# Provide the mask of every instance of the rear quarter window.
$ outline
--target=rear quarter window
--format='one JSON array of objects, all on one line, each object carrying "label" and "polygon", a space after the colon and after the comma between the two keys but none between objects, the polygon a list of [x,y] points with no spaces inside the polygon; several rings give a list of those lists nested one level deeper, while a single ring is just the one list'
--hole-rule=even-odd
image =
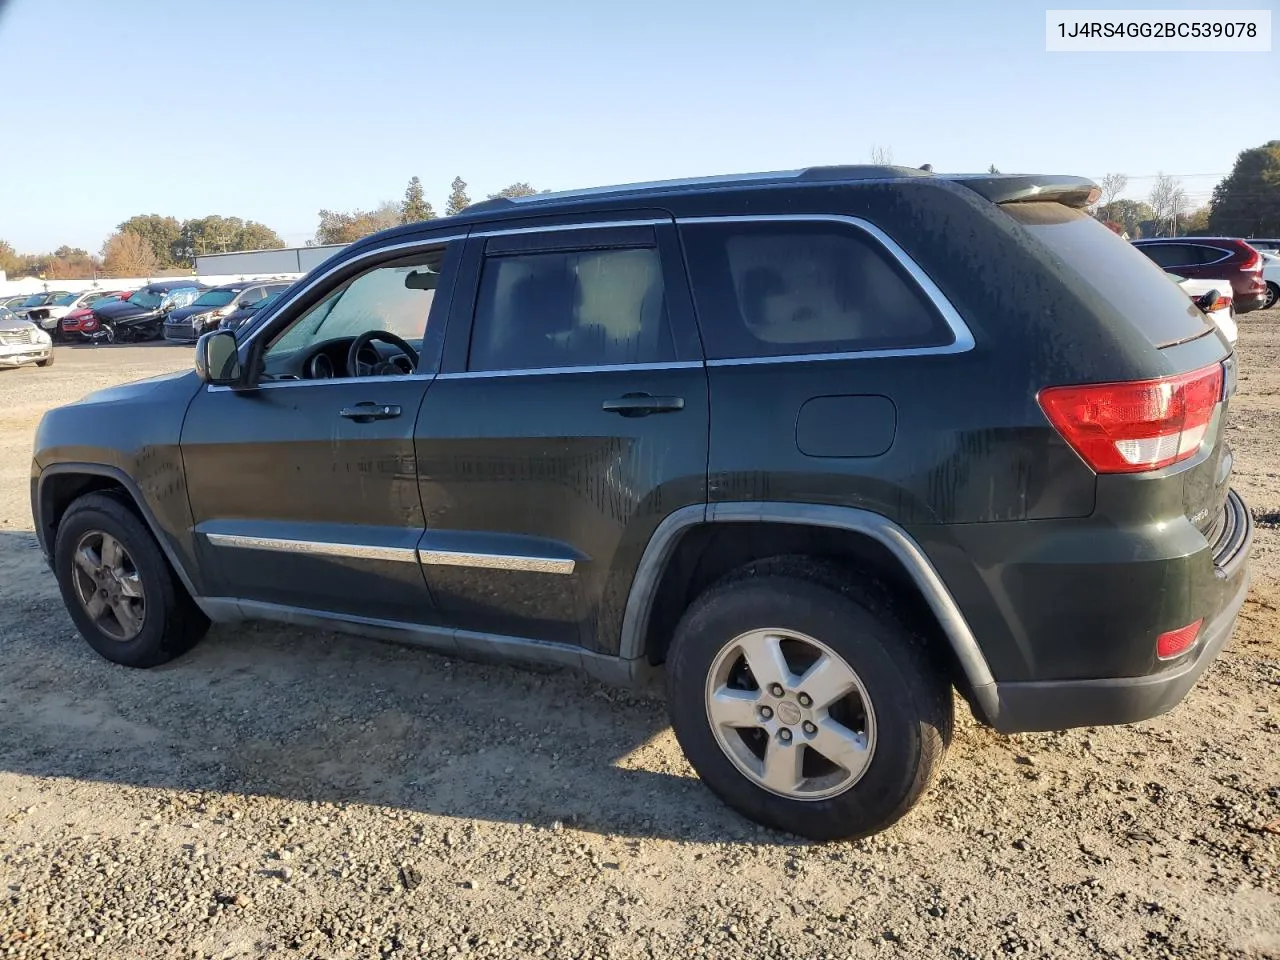
[{"label": "rear quarter window", "polygon": [[[1157,346],[1165,346],[1198,337],[1213,329],[1212,325],[1170,277],[1145,254],[1167,245],[1151,245],[1141,251],[1084,212],[1055,203],[1002,204],[1001,209],[1020,224],[1079,275],[1081,282],[1091,287]],[[1169,244],[1175,248],[1188,245]]]},{"label": "rear quarter window", "polygon": [[680,226],[707,358],[716,359],[783,356],[942,346],[954,343],[954,333],[914,281],[875,238],[851,224],[834,222],[734,221]]}]

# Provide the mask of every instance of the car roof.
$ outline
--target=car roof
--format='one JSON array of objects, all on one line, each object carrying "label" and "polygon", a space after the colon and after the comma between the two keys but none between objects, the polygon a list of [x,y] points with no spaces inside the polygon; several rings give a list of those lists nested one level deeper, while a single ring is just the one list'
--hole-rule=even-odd
[{"label": "car roof", "polygon": [[146,285],[145,289],[160,290],[168,290],[177,288],[192,287],[204,289],[204,285],[193,279],[188,279],[184,280],[167,280],[154,282]]}]

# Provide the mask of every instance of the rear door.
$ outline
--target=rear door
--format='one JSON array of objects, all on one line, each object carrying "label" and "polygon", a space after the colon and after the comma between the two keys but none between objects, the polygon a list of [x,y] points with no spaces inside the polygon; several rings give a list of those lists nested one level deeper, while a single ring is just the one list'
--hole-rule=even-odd
[{"label": "rear door", "polygon": [[658,524],[676,508],[706,500],[708,412],[707,382],[671,221],[666,215],[637,215],[618,223],[527,227],[472,235],[450,323],[443,370],[426,398],[414,433],[426,526],[419,553],[430,588],[448,623],[462,630],[575,645],[616,653],[623,607],[641,554]]}]

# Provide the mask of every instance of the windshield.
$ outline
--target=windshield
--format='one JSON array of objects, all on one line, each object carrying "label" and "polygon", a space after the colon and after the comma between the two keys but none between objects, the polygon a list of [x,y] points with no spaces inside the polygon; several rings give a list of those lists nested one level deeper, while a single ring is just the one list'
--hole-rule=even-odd
[{"label": "windshield", "polygon": [[79,296],[80,294],[70,293],[62,296],[53,301],[54,305],[68,305],[74,302]]},{"label": "windshield", "polygon": [[37,306],[44,302],[46,295],[42,293],[30,296],[19,305],[23,308]]},{"label": "windshield", "polygon": [[0,323],[8,321],[17,321],[18,319],[14,313],[4,306],[0,306]]},{"label": "windshield", "polygon": [[1134,246],[1082,211],[1051,202],[1003,204],[1000,209],[1015,219],[1079,275],[1082,282],[1090,286],[1159,348],[1198,337],[1213,327],[1176,284],[1169,282],[1164,272]]},{"label": "windshield", "polygon": [[247,309],[258,310],[268,306],[279,298],[282,295],[278,292],[269,295],[258,301],[257,303],[249,305]]},{"label": "windshield", "polygon": [[165,294],[161,292],[149,289],[144,289],[137,292],[130,298],[129,302],[134,305],[145,308],[154,308],[159,306],[164,298]]},{"label": "windshield", "polygon": [[216,307],[223,306],[231,302],[237,294],[237,291],[227,290],[215,290],[208,291],[203,294],[193,302],[192,306],[201,306]]}]

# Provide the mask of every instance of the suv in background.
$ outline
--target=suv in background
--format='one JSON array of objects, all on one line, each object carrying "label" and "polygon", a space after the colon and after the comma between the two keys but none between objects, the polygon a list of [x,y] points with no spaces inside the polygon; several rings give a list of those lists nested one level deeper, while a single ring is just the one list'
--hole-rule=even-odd
[{"label": "suv in background", "polygon": [[1245,238],[1245,242],[1254,248],[1262,252],[1274,255],[1280,254],[1280,239],[1274,238]]},{"label": "suv in background", "polygon": [[1241,314],[1265,307],[1267,297],[1266,285],[1262,277],[1263,262],[1259,252],[1243,240],[1231,238],[1179,237],[1134,240],[1132,244],[1167,272],[1186,278],[1222,280],[1231,284],[1236,314]]},{"label": "suv in background", "polygon": [[166,317],[164,325],[164,339],[172,341],[193,342],[206,332],[219,327],[223,319],[241,309],[257,305],[269,295],[285,289],[289,284],[285,282],[269,283],[261,280],[236,282],[208,288],[188,306],[173,311]]},{"label": "suv in background", "polygon": [[47,412],[36,431],[31,479],[34,526],[74,623],[92,648],[117,664],[150,667],[183,654],[217,621],[264,618],[414,642],[447,654],[580,668],[602,678],[637,683],[663,671],[674,732],[704,784],[747,817],[815,840],[876,832],[907,812],[933,779],[953,731],[953,686],[981,721],[1007,732],[1138,721],[1174,707],[1227,642],[1246,592],[1252,517],[1230,485],[1229,411],[1236,361],[1220,330],[1152,263],[1084,211],[1100,191],[1079,177],[949,176],[895,167],[839,167],[482,201],[457,216],[406,225],[356,241],[299,281],[241,331],[214,330],[197,342],[194,372],[117,387]]}]

